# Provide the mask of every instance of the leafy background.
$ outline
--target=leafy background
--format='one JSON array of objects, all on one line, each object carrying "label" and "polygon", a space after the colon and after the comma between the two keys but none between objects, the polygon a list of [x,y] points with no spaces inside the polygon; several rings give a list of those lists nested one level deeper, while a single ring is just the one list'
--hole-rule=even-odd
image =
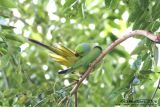
[{"label": "leafy background", "polygon": [[[50,52],[38,46],[28,42],[24,37],[29,37],[37,40],[49,45],[56,43],[60,43],[67,47],[74,49],[76,45],[83,42],[98,43],[104,50],[108,45],[121,36],[120,34],[130,28],[134,30],[137,29],[142,29],[153,32],[153,33],[158,35],[160,23],[160,0],[86,0],[27,0],[0,0],[0,106],[7,107],[13,106],[17,107],[26,106],[43,106],[52,107],[57,106],[58,101],[64,96],[68,94],[68,90],[64,90],[64,86],[67,80],[59,76],[56,72],[62,67],[53,61],[47,54]],[[158,58],[158,48],[153,42],[143,37],[137,37],[140,41],[135,49],[130,53],[127,52],[124,47],[120,45],[113,50],[110,54],[105,57],[101,64],[84,83],[80,88],[78,95],[79,106],[94,107],[106,107],[106,105],[114,105],[119,104],[123,100],[151,99],[156,88],[156,83],[158,82],[159,70],[159,66],[157,66]],[[158,90],[154,98],[160,103],[159,92]],[[136,44],[127,44],[131,47]],[[74,104],[71,98],[71,106]]]}]

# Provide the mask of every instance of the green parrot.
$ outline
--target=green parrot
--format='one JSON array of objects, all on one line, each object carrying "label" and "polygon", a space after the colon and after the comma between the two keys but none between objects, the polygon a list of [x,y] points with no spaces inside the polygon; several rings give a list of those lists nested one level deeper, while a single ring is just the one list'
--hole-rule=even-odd
[{"label": "green parrot", "polygon": [[79,73],[82,74],[88,69],[90,63],[91,63],[101,54],[102,50],[103,49],[99,46],[95,46],[90,52],[82,57],[73,64],[70,68],[63,70],[62,70],[57,73],[62,74],[69,73],[69,72],[73,73],[78,70]]},{"label": "green parrot", "polygon": [[53,52],[53,53],[50,54],[50,55],[53,59],[56,63],[57,62],[62,65],[66,66],[69,69],[61,70],[57,73],[61,74],[65,74],[70,72],[75,73],[75,71],[81,74],[88,68],[89,64],[93,61],[99,56],[102,51],[102,48],[98,46],[92,47],[92,45],[88,43],[82,43],[78,45],[75,49],[75,51],[67,48],[61,45],[57,44],[53,45],[54,46],[49,46],[42,43],[33,39],[29,39],[31,38],[27,39],[31,42],[41,46]]}]

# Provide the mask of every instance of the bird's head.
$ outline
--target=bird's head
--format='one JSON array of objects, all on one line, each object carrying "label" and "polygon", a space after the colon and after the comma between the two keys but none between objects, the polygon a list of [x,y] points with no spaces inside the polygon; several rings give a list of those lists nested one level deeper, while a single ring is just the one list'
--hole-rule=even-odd
[{"label": "bird's head", "polygon": [[76,53],[80,56],[85,56],[91,49],[91,45],[88,43],[82,43],[78,45],[75,49]]}]

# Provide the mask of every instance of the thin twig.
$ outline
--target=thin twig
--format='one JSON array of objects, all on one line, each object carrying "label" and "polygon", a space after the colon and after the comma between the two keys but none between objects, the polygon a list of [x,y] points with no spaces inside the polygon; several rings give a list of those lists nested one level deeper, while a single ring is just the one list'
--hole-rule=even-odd
[{"label": "thin twig", "polygon": [[66,90],[76,84],[77,84],[77,81],[75,81],[73,82],[69,85],[63,88],[65,90]]},{"label": "thin twig", "polygon": [[33,107],[37,107],[38,106],[39,107],[40,105],[41,104],[46,101],[48,101],[48,99],[50,99],[54,94],[53,92],[51,95],[47,96],[38,102],[34,105],[33,106]]},{"label": "thin twig", "polygon": [[[61,105],[64,101],[68,100],[68,96],[65,96],[64,98],[59,101],[58,105]],[[64,87],[65,89],[77,84],[78,82],[79,81],[74,81],[74,82],[69,85],[70,86]]]},{"label": "thin twig", "polygon": [[151,99],[152,102],[156,94],[158,89],[159,89],[160,85],[160,77],[158,83],[158,84],[154,93]]},{"label": "thin twig", "polygon": [[71,107],[71,99],[69,97],[66,103],[67,107]]},{"label": "thin twig", "polygon": [[160,77],[158,83],[158,84],[156,88],[155,92],[154,92],[150,102],[149,103],[149,107],[151,107],[151,103],[153,103],[153,100],[155,96],[160,85]]},{"label": "thin twig", "polygon": [[68,100],[68,96],[64,96],[66,97],[63,97],[62,101],[61,99],[60,102],[59,101],[58,106],[59,106],[64,102],[67,100]]},{"label": "thin twig", "polygon": [[75,106],[73,107],[78,107],[78,99],[77,92],[74,93],[75,101]]}]

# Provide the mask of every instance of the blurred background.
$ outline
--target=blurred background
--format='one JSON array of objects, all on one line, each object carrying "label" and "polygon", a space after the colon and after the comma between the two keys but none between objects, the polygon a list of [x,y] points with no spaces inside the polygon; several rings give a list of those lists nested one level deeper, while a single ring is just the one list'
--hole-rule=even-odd
[{"label": "blurred background", "polygon": [[[0,0],[0,106],[5,107],[20,107],[25,106],[36,107],[55,107],[62,98],[66,95],[68,95],[71,88],[65,90],[63,86],[68,86],[71,82],[58,75],[57,71],[62,68],[60,65],[52,60],[49,56],[50,51],[29,42],[24,38],[31,38],[48,45],[52,45],[55,43],[59,43],[69,48],[74,50],[77,45],[84,42],[93,43],[97,43],[104,49],[123,34],[129,31],[137,29],[143,29],[158,34],[160,31],[160,1],[158,0]],[[158,48],[159,46],[146,38],[142,37],[138,37],[134,38],[131,38],[119,45],[102,60],[100,65],[92,74],[88,79],[83,82],[78,92],[78,97],[79,107],[107,107],[107,105],[113,106],[121,104],[122,99],[123,100],[151,99],[152,98],[158,84],[159,68],[158,57],[159,53]],[[159,102],[158,91],[153,98]],[[70,100],[70,107],[74,104],[72,97]]]}]

